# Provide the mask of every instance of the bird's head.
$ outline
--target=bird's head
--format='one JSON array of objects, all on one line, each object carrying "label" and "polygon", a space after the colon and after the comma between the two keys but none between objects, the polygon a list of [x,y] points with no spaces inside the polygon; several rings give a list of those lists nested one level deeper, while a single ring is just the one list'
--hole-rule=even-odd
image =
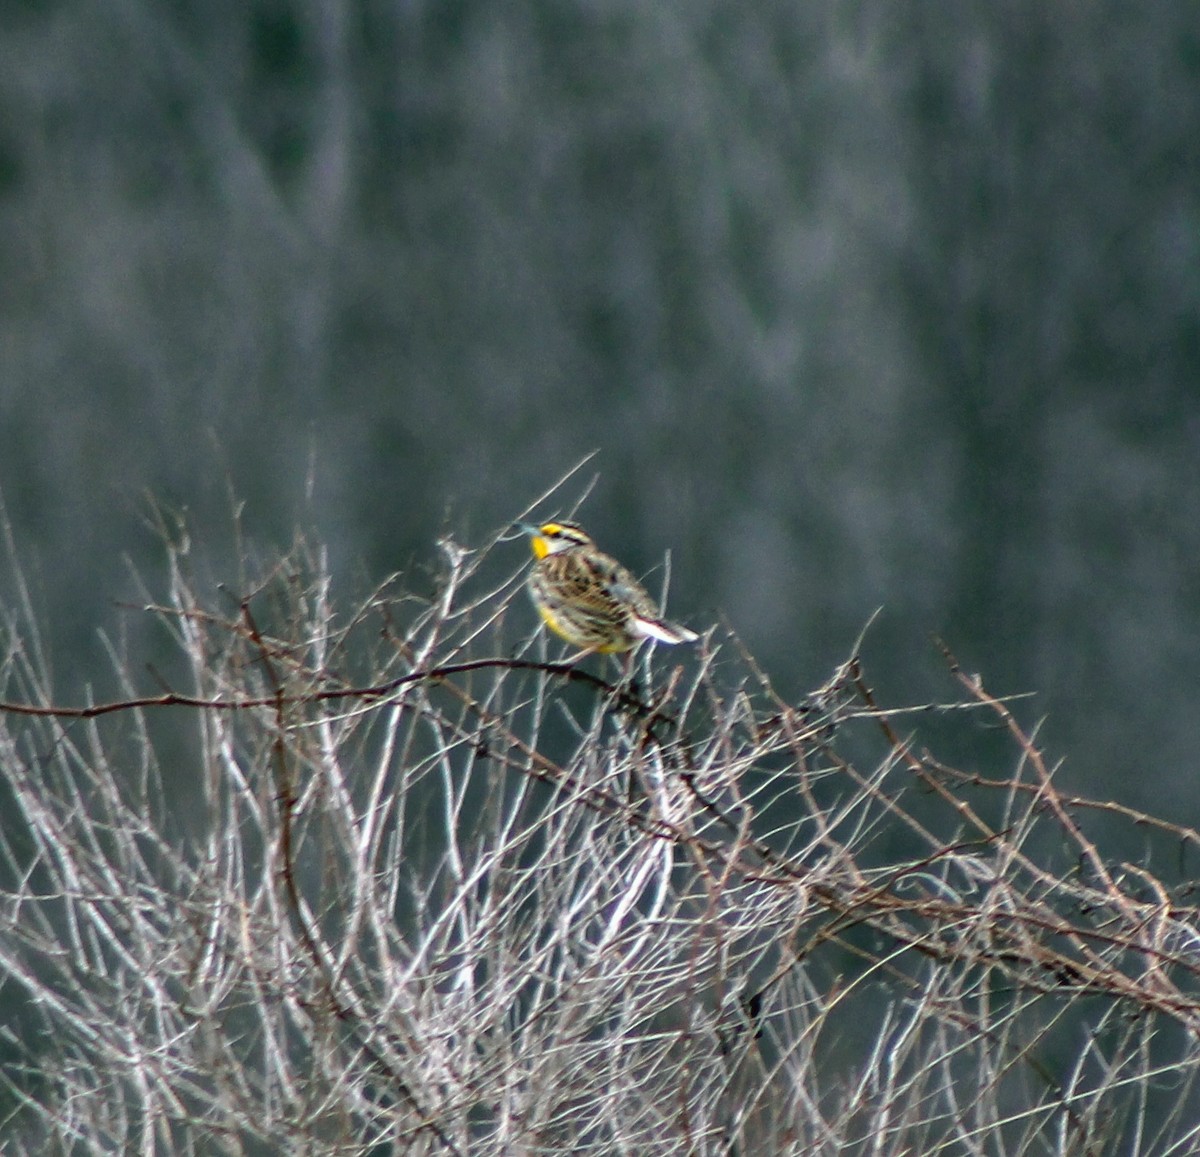
[{"label": "bird's head", "polygon": [[575,548],[593,545],[593,540],[577,523],[566,521],[552,521],[537,525],[521,522],[515,525],[525,533],[531,536],[531,545],[534,555],[539,559]]}]

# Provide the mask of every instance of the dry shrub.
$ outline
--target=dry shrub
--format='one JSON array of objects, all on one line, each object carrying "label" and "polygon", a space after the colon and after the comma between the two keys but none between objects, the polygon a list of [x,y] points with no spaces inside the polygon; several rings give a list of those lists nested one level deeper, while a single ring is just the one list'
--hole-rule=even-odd
[{"label": "dry shrub", "polygon": [[[1196,1148],[1197,915],[1146,865],[1117,864],[1096,841],[1136,827],[1160,859],[1197,843],[1195,831],[1059,792],[1029,730],[949,657],[945,702],[883,706],[870,691],[858,650],[803,702],[785,702],[730,635],[711,630],[698,648],[648,651],[628,673],[608,659],[567,666],[531,626],[513,550],[443,545],[435,593],[422,599],[378,589],[349,615],[336,609],[322,554],[301,543],[236,593],[198,591],[182,549],[170,549],[165,595],[143,608],[171,633],[177,666],[170,687],[144,694],[145,677],[122,668],[125,697],[76,709],[53,704],[31,616],[13,613],[6,635],[0,750],[5,798],[0,976],[9,1010],[3,1040],[7,1153],[614,1154],[1184,1153]],[[1000,773],[938,758],[936,749],[993,749],[1007,744]]]}]

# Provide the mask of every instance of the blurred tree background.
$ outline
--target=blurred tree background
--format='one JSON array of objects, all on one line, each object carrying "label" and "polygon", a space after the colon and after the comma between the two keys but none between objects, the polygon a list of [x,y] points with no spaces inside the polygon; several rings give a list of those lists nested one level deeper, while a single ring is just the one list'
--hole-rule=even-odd
[{"label": "blurred tree background", "polygon": [[186,510],[193,539],[219,574],[232,558],[231,494],[250,536],[283,545],[297,523],[316,528],[349,581],[432,560],[439,531],[479,542],[594,447],[600,482],[582,513],[603,544],[644,572],[673,550],[671,612],[699,629],[724,616],[788,695],[822,680],[878,605],[886,612],[867,643],[873,669],[894,695],[931,697],[940,667],[925,637],[936,631],[1000,693],[1035,689],[1050,751],[1068,755],[1061,783],[1200,821],[1200,718],[1192,705],[1200,667],[1200,25],[1181,3],[1048,5],[1031,0],[785,3],[718,0],[356,0],[11,0],[0,11],[0,490],[40,607],[62,696],[106,679],[98,628],[129,632],[132,656],[153,649],[113,604],[133,592],[126,560],[151,573],[161,552],[140,518],[144,493]]}]

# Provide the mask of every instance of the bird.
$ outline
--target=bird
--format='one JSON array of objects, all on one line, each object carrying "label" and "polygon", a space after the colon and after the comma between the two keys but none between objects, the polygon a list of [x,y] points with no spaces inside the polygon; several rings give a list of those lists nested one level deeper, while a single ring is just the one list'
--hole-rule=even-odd
[{"label": "bird", "polygon": [[598,548],[592,538],[578,523],[562,520],[535,525],[522,522],[515,525],[530,537],[535,561],[528,578],[529,592],[542,619],[551,630],[581,651],[575,660],[591,653],[611,654],[629,652],[647,639],[673,645],[698,640],[698,633],[663,618],[656,603],[628,569]]}]

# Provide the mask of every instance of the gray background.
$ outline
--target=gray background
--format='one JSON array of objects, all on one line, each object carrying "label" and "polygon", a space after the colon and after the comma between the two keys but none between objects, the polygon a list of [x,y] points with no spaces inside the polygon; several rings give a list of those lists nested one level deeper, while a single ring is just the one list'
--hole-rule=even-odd
[{"label": "gray background", "polygon": [[997,692],[1038,691],[1022,718],[1049,717],[1042,734],[1068,788],[1197,821],[1200,443],[1200,26],[1187,3],[629,1],[625,3],[49,0],[0,7],[0,489],[51,646],[57,694],[106,685],[98,627],[121,636],[135,664],[155,658],[156,636],[114,603],[134,593],[128,563],[153,576],[162,552],[144,521],[145,493],[187,514],[195,549],[219,578],[232,576],[231,493],[252,541],[285,547],[298,523],[327,541],[347,600],[394,570],[431,563],[441,530],[478,543],[592,448],[601,481],[582,514],[604,544],[644,572],[673,550],[672,613],[699,628],[724,617],[787,694],[798,696],[830,672],[876,606],[886,608],[866,653],[885,694],[917,702],[950,689],[927,635],[937,631]]}]

